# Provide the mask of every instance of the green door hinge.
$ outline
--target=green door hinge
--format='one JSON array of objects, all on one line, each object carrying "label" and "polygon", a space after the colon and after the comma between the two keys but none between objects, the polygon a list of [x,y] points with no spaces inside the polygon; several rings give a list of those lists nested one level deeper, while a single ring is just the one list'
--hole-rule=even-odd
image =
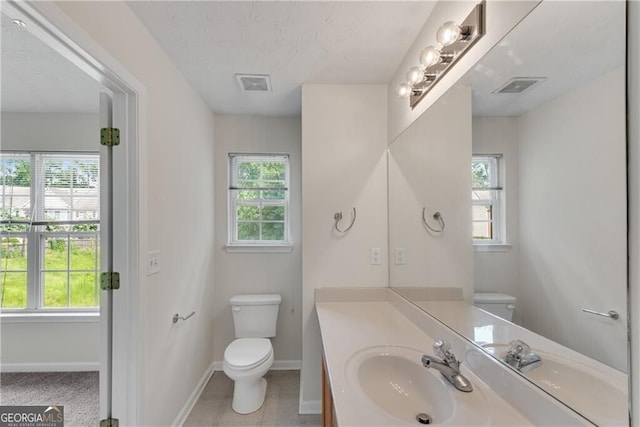
[{"label": "green door hinge", "polygon": [[119,427],[119,420],[114,418],[108,418],[100,421],[100,427]]},{"label": "green door hinge", "polygon": [[120,133],[119,129],[115,128],[101,128],[101,137],[100,144],[106,146],[116,146],[120,144]]},{"label": "green door hinge", "polygon": [[101,274],[101,290],[114,290],[119,289],[120,285],[120,278],[118,272],[105,272]]}]

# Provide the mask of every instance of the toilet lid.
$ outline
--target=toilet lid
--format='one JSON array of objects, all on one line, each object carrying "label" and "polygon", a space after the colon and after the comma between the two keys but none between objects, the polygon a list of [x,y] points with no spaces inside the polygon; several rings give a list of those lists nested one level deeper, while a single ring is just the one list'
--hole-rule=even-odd
[{"label": "toilet lid", "polygon": [[232,367],[238,369],[250,369],[262,363],[269,358],[272,352],[272,347],[270,339],[260,338],[240,338],[232,342],[226,349],[224,354],[224,358],[227,364]]}]

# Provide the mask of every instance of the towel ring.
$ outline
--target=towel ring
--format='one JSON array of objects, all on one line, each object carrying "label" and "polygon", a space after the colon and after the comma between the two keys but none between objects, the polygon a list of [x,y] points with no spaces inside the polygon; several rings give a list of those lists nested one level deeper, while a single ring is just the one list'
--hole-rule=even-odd
[{"label": "towel ring", "polygon": [[425,215],[426,208],[424,207],[423,206],[422,215],[422,220],[424,225],[431,231],[435,233],[439,233],[445,230],[445,223],[441,213],[440,212],[436,212],[433,214],[433,218],[440,224],[440,229],[435,228],[429,225],[427,222]]},{"label": "towel ring", "polygon": [[351,229],[354,224],[356,220],[356,208],[354,207],[352,211],[352,220],[350,224],[344,229],[340,229],[339,224],[339,222],[343,219],[343,215],[342,212],[336,212],[334,215],[335,224],[334,225],[335,230],[342,234],[343,234],[347,232]]}]

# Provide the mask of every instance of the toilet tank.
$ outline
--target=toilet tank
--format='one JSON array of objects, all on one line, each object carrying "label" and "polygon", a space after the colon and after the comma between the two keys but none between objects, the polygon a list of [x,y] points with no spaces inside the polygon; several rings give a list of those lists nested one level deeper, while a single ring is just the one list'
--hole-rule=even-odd
[{"label": "toilet tank", "polygon": [[508,321],[512,321],[513,311],[515,308],[516,298],[509,295],[498,293],[489,293],[479,292],[474,294],[474,305],[495,315]]},{"label": "toilet tank", "polygon": [[236,338],[266,338],[275,336],[278,311],[281,300],[281,296],[277,294],[251,294],[249,295],[238,295],[234,296],[230,299],[230,303],[232,311]]}]

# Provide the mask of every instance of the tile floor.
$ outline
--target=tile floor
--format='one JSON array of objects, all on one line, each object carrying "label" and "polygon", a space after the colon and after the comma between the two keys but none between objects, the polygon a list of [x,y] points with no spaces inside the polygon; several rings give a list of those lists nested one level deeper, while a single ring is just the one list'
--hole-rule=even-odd
[{"label": "tile floor", "polygon": [[321,415],[298,415],[299,395],[299,371],[269,371],[265,376],[267,383],[265,402],[259,410],[251,414],[241,415],[234,412],[231,407],[233,388],[233,382],[222,371],[215,372],[187,419],[183,426],[188,427],[221,426],[241,426],[245,427],[254,426],[321,426]]}]

